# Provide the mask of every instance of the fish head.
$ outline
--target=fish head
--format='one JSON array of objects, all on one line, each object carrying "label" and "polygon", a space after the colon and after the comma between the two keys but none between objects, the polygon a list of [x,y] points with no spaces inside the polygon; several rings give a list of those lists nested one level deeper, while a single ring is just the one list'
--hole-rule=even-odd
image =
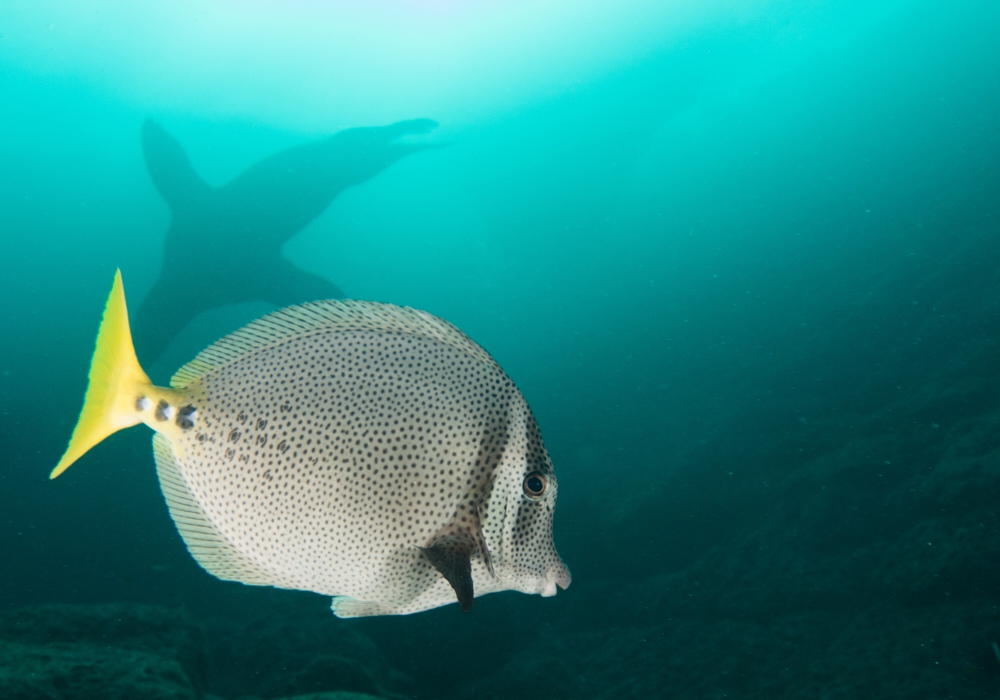
[{"label": "fish head", "polygon": [[533,417],[528,413],[522,436],[512,434],[504,454],[494,472],[491,489],[482,510],[483,538],[489,551],[492,571],[505,588],[548,597],[556,594],[557,586],[566,589],[571,581],[571,573],[557,552],[553,537],[553,519],[558,487],[556,476]]}]

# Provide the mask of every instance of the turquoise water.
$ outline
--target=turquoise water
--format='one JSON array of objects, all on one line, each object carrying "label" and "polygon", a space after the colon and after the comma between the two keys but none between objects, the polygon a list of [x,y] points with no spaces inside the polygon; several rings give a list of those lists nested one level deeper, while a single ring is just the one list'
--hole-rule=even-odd
[{"label": "turquoise water", "polygon": [[[206,628],[199,692],[219,697],[276,697],[342,689],[419,698],[512,697],[995,697],[1000,690],[1000,556],[1000,360],[1000,99],[1000,7],[990,2],[462,2],[30,3],[0,5],[0,474],[0,606],[14,616],[29,606],[138,604],[184,610]],[[166,512],[144,427],[115,434],[56,481],[47,481],[78,415],[97,326],[115,268],[121,268],[132,310],[138,310],[160,275],[172,213],[150,177],[140,136],[149,119],[176,140],[205,184],[220,187],[268,156],[350,129],[432,118],[438,128],[402,139],[418,147],[344,189],[312,219],[294,226],[273,264],[290,264],[355,298],[409,305],[445,317],[490,351],[520,388],[537,418],[560,479],[554,538],[575,579],[553,599],[506,593],[480,598],[469,616],[452,606],[408,617],[343,622],[319,596],[220,583],[190,559]],[[274,289],[250,274],[229,285],[240,297],[195,315],[189,305],[143,319],[164,350],[141,361],[159,382],[212,341],[274,308]],[[200,222],[179,253],[226,276],[241,253],[212,250],[207,237],[251,206],[283,220],[285,210],[256,195],[234,199],[225,222]],[[367,686],[341,673],[299,672],[334,647],[381,684]],[[18,662],[8,661],[0,685],[16,698]],[[215,280],[182,282],[199,302]],[[299,192],[311,183],[279,179],[273,187]]]}]

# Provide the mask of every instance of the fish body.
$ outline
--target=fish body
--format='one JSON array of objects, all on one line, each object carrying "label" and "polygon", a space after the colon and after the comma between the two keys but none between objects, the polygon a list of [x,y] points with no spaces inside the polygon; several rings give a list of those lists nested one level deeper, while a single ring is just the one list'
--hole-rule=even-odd
[{"label": "fish body", "polygon": [[[333,610],[340,617],[412,613],[458,601],[468,611],[475,596],[505,589],[551,596],[571,578],[551,539],[557,480],[531,411],[513,382],[484,350],[449,323],[424,312],[373,302],[321,301],[292,307],[270,314],[211,346],[175,375],[169,388],[153,387],[135,362],[113,403],[114,425],[145,423],[155,430],[154,450],[161,486],[173,518],[192,555],[207,570],[221,579],[334,595]],[[95,380],[94,368],[80,425],[55,476],[75,459],[74,445],[86,424]],[[111,309],[117,293],[125,306],[118,276],[99,336],[96,364],[106,326],[128,315]],[[102,362],[101,366],[129,367],[135,352],[124,362]]]}]

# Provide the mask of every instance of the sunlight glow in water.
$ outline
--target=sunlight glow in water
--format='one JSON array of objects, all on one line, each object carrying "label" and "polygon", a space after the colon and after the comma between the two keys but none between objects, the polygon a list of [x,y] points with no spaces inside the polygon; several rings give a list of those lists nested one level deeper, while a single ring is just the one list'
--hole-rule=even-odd
[{"label": "sunlight glow in water", "polygon": [[714,20],[749,23],[767,9],[769,23],[795,17],[772,2],[666,2],[644,0],[626,5],[606,0],[535,3],[521,0],[475,3],[446,0],[391,2],[192,2],[138,4],[118,0],[62,8],[39,3],[0,8],[0,18],[8,29],[4,45],[7,60],[58,76],[84,81],[127,101],[158,110],[190,112],[192,107],[213,117],[243,115],[300,128],[328,128],[331,114],[346,124],[385,121],[416,113],[452,114],[468,121],[566,90],[660,50]]}]

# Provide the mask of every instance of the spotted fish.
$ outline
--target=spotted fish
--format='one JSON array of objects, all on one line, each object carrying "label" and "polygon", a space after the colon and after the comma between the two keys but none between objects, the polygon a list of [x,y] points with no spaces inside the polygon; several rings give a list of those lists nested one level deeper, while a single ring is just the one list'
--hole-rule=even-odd
[{"label": "spotted fish", "polygon": [[372,302],[320,301],[287,308],[264,317],[210,346],[173,376],[170,388],[154,386],[139,365],[132,344],[120,271],[103,314],[83,409],[66,452],[50,476],[54,478],[107,435],[142,422],[154,429],[153,450],[161,488],[178,531],[198,564],[220,579],[332,595],[332,609],[338,617],[408,614],[456,602],[468,612],[475,596],[508,589],[549,597],[570,584],[570,573],[555,549],[551,530],[558,483],[537,425],[522,395],[492,357],[455,327],[423,311]]}]

